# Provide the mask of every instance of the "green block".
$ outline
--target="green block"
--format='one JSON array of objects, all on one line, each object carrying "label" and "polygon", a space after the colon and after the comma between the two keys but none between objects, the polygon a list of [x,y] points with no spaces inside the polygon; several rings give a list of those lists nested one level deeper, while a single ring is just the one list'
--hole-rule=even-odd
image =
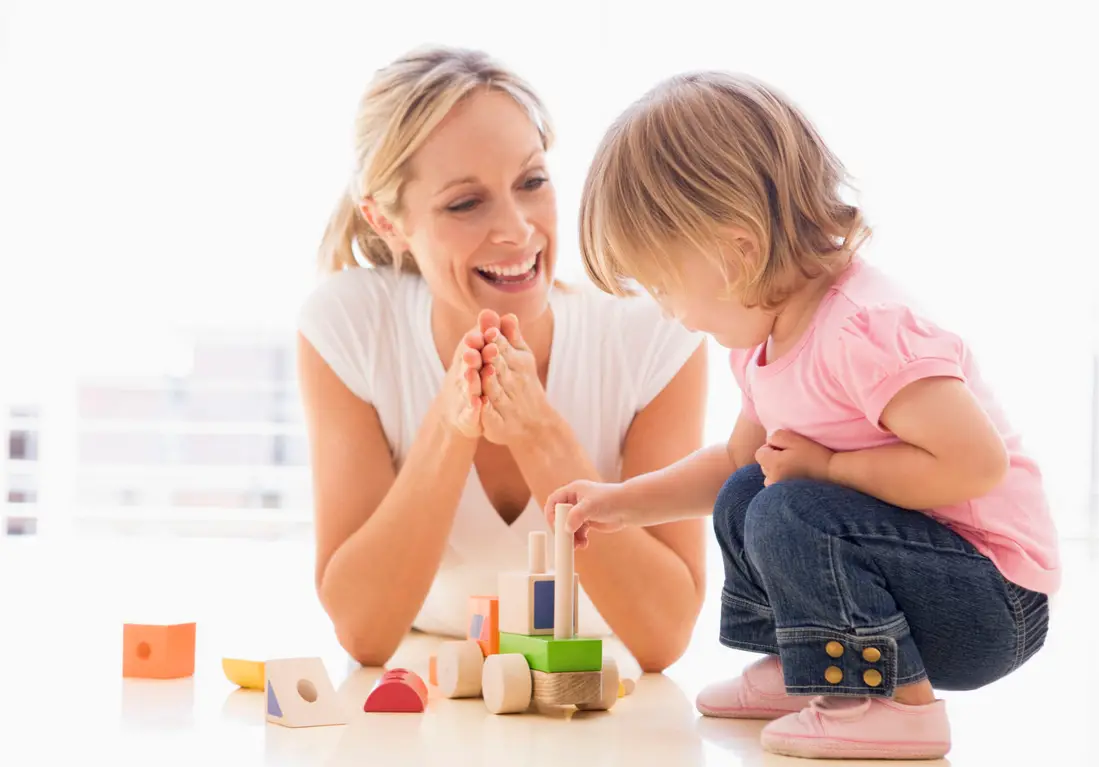
[{"label": "green block", "polygon": [[533,636],[500,632],[499,650],[500,654],[511,653],[523,654],[532,669],[550,673],[569,672],[598,671],[602,670],[602,644],[600,639],[581,638],[555,639],[551,636]]}]

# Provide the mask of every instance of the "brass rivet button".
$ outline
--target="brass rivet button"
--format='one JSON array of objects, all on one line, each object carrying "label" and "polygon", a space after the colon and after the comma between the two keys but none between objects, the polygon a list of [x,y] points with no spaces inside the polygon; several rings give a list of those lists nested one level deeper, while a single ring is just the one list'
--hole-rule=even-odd
[{"label": "brass rivet button", "polygon": [[863,649],[862,656],[867,662],[877,662],[881,657],[881,653],[878,649],[871,647]]},{"label": "brass rivet button", "polygon": [[830,657],[835,658],[841,657],[844,651],[843,645],[835,641],[829,641],[825,648],[826,652]]},{"label": "brass rivet button", "polygon": [[882,683],[883,678],[880,672],[874,669],[871,669],[864,672],[863,677],[865,683],[871,687],[877,687]]},{"label": "brass rivet button", "polygon": [[825,671],[824,677],[830,684],[839,684],[843,678],[843,673],[838,667],[832,666]]}]

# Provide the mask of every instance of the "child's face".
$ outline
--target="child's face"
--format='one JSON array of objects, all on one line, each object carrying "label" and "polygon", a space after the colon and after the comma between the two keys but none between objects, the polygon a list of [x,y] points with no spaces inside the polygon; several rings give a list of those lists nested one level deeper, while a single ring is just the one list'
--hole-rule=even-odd
[{"label": "child's face", "polygon": [[709,259],[697,257],[685,257],[681,271],[683,287],[655,297],[665,311],[688,329],[702,332],[711,336],[722,346],[729,349],[744,349],[756,347],[766,341],[773,327],[774,316],[757,307],[749,308],[735,297],[727,295],[725,275]]}]

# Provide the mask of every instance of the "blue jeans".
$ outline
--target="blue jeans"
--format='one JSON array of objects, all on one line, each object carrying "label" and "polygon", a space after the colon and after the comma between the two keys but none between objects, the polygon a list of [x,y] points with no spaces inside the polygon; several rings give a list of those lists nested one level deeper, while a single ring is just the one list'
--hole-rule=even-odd
[{"label": "blue jeans", "polygon": [[971,691],[1014,672],[1044,644],[1048,626],[1048,598],[1007,581],[990,560],[952,530],[923,513],[906,510],[842,486],[808,480],[788,480],[766,487],[758,464],[742,468],[727,480],[714,505],[713,524],[724,558],[725,581],[722,593],[720,642],[733,648],[780,656],[788,694],[892,697],[897,687],[928,679],[934,688]]}]

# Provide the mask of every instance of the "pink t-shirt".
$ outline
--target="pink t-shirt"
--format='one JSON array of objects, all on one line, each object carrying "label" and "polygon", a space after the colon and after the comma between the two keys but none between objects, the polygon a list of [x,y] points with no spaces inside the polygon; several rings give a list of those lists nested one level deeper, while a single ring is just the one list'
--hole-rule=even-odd
[{"label": "pink t-shirt", "polygon": [[857,258],[825,295],[810,326],[795,347],[770,364],[760,365],[766,345],[730,352],[731,367],[743,394],[743,412],[771,433],[782,428],[799,433],[835,451],[852,451],[894,443],[899,440],[878,422],[888,401],[904,386],[926,376],[951,376],[966,382],[999,429],[1010,455],[1010,470],[1001,484],[989,494],[963,504],[927,510],[928,514],[956,531],[992,560],[1006,578],[1028,589],[1051,594],[1059,588],[1061,575],[1057,539],[1037,464],[1023,452],[1020,436],[1012,428],[961,339],[910,310],[898,289],[880,272]]}]

